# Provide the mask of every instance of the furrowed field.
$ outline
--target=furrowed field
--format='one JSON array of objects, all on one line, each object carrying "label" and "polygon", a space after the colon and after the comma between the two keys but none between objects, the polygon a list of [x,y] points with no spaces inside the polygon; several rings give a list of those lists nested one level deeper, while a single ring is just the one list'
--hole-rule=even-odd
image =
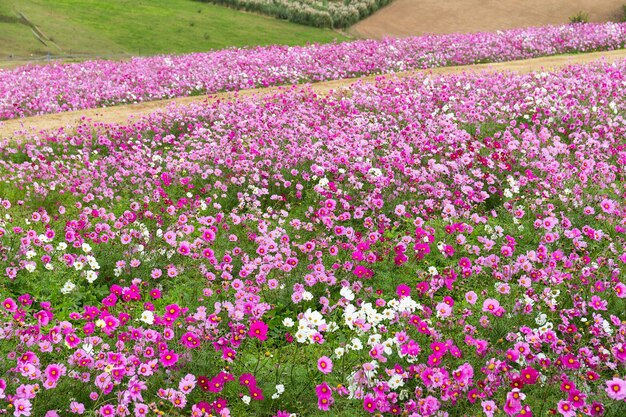
[{"label": "furrowed field", "polygon": [[[400,80],[381,76],[374,84],[361,83],[324,97],[307,87],[291,87],[269,96],[169,108],[125,125],[83,124],[75,129],[3,138],[0,149],[0,412],[15,416],[369,416],[625,416],[626,412],[626,185],[626,60],[528,74],[480,73],[440,76],[424,73]],[[47,111],[48,107],[17,105],[4,118]],[[38,68],[0,72],[5,80]],[[40,71],[74,71],[74,66],[50,66]],[[297,74],[280,81],[314,77]],[[332,71],[333,59],[318,72]]]}]

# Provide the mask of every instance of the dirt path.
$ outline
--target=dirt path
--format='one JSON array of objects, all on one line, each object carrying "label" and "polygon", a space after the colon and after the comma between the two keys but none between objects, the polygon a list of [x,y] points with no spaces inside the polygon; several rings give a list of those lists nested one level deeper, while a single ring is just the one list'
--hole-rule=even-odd
[{"label": "dirt path", "polygon": [[[163,108],[172,103],[181,104],[208,102],[258,95],[264,95],[276,92],[286,87],[270,87],[232,92],[220,93],[209,96],[185,97],[167,100],[161,100],[142,103],[60,113],[9,120],[0,125],[0,138],[10,137],[17,131],[29,130],[37,131],[62,128],[70,128],[85,119],[90,119],[95,122],[112,123],[123,123],[132,118],[151,113]],[[584,54],[564,55],[498,63],[436,68],[422,71],[427,73],[440,74],[460,73],[470,71],[511,71],[522,73],[540,70],[550,70],[576,63],[586,63],[604,59],[610,62],[620,59],[626,59],[626,49],[617,51],[597,52]],[[343,79],[316,83],[311,85],[313,90],[321,94],[325,94],[348,86],[358,81],[371,82],[380,75],[373,75],[364,77]],[[394,74],[401,78],[412,76],[418,70]]]},{"label": "dirt path", "polygon": [[569,18],[581,12],[587,13],[590,21],[595,22],[617,20],[623,17],[622,1],[610,0],[394,0],[391,4],[350,28],[350,33],[356,36],[368,38],[380,38],[384,36],[392,36],[397,37],[427,34],[438,34],[458,32],[494,31],[504,29],[568,23]]}]

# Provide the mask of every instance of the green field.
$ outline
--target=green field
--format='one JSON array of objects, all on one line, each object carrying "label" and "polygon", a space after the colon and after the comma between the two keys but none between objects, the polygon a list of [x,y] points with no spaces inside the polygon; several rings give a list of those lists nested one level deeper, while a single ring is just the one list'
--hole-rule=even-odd
[{"label": "green field", "polygon": [[[126,54],[141,55],[164,53],[184,53],[236,46],[279,44],[295,45],[347,40],[346,37],[335,31],[313,28],[271,18],[234,10],[221,6],[189,0],[110,0],[104,1],[80,0],[4,0],[0,2],[0,58],[25,57],[50,54],[55,55],[79,54],[116,55]],[[17,12],[21,12],[48,39],[47,46],[37,40],[30,26],[18,18]]]}]

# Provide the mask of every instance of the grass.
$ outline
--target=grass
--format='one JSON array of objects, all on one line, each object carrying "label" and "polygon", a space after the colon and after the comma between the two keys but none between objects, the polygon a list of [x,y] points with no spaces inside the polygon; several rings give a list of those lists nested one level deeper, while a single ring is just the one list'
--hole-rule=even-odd
[{"label": "grass", "polygon": [[[313,28],[271,18],[238,11],[212,4],[195,2],[190,0],[109,0],[103,3],[87,0],[10,0],[0,2],[0,58],[6,58],[10,56],[25,57],[50,54],[55,55],[79,54],[116,55],[130,54],[143,55],[166,53],[185,53],[230,47],[277,44],[299,45],[309,43],[322,43],[347,40],[345,36],[330,30]],[[46,46],[36,39],[30,26],[17,19],[17,11],[22,12],[49,40]]]}]

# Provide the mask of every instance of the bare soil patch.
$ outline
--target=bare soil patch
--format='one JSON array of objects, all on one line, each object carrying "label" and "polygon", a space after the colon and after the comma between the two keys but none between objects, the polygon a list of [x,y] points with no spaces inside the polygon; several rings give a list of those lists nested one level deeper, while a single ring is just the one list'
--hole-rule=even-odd
[{"label": "bare soil patch", "polygon": [[355,36],[367,38],[381,38],[385,36],[398,37],[427,34],[439,34],[461,32],[493,31],[512,28],[569,23],[569,18],[581,12],[587,13],[591,22],[601,22],[619,19],[623,15],[622,6],[623,2],[614,0],[394,0],[392,3],[352,27],[349,32]]}]

